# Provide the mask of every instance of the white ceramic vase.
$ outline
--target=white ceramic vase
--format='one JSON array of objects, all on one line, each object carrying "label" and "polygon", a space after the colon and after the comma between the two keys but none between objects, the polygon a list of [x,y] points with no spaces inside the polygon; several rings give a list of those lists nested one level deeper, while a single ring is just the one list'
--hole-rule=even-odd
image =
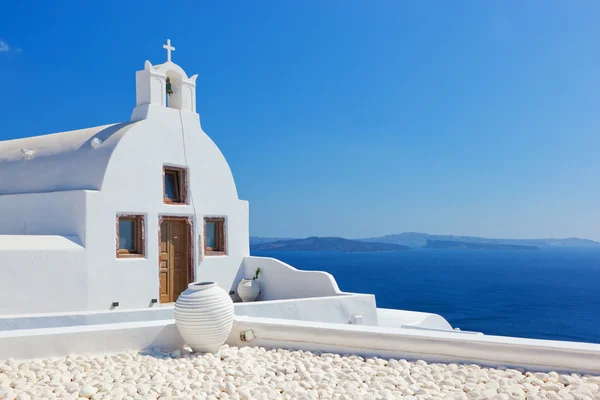
[{"label": "white ceramic vase", "polygon": [[257,281],[252,279],[242,279],[238,285],[237,290],[239,295],[243,302],[252,302],[257,298],[260,293],[260,287]]},{"label": "white ceramic vase", "polygon": [[225,342],[232,328],[234,315],[234,307],[230,296],[214,282],[197,282],[188,284],[188,288],[181,294],[175,304],[174,313],[177,328],[183,339],[195,352],[210,353],[216,353]]}]

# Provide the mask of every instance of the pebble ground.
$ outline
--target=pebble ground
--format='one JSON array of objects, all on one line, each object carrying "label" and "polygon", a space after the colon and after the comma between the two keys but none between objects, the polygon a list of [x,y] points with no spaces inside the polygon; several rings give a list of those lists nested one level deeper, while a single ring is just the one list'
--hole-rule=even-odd
[{"label": "pebble ground", "polygon": [[0,398],[25,400],[30,399],[210,399],[255,400],[278,399],[341,399],[345,400],[366,399],[376,400],[405,399],[526,399],[566,399],[585,400],[600,399],[600,377],[588,375],[532,372],[502,368],[485,368],[475,365],[427,363],[423,361],[392,360],[299,351],[271,350],[255,347],[238,348],[223,346],[217,355],[176,351],[168,353],[157,350],[142,352],[125,352],[115,355],[76,355],[59,358],[18,361],[12,360],[0,361]]}]

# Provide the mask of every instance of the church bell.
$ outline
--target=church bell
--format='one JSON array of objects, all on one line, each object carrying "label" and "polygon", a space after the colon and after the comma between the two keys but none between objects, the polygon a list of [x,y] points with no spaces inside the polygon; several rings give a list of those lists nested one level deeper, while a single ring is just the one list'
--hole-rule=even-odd
[{"label": "church bell", "polygon": [[166,81],[166,93],[170,95],[173,94],[173,91],[171,87],[171,83],[169,78],[167,76]]}]

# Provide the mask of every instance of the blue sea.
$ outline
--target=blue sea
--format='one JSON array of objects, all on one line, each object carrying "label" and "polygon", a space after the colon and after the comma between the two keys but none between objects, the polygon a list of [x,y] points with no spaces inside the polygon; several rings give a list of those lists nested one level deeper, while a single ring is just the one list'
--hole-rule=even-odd
[{"label": "blue sea", "polygon": [[417,249],[403,252],[371,253],[253,251],[253,255],[277,258],[299,269],[327,271],[333,275],[342,291],[375,294],[378,307],[428,312],[439,314],[447,319],[453,327],[495,335],[600,343],[600,248],[548,248],[534,251],[478,250],[439,250]]}]

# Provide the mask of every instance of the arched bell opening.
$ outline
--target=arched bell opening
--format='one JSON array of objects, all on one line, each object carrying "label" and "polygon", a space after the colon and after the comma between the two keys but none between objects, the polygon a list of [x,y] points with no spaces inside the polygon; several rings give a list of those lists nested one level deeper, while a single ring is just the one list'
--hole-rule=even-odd
[{"label": "arched bell opening", "polygon": [[174,71],[169,71],[166,73],[167,77],[165,82],[166,90],[166,101],[167,107],[181,110],[183,105],[182,98],[182,77],[178,72]]}]

